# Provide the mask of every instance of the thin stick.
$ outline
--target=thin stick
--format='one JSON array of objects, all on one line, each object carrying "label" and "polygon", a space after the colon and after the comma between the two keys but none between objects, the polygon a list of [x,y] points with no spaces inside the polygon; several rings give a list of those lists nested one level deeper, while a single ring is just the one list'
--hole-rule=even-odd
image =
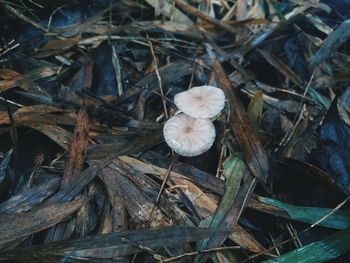
[{"label": "thin stick", "polygon": [[122,241],[127,243],[135,247],[139,248],[139,249],[152,255],[155,259],[162,260],[166,260],[167,258],[162,256],[158,254],[152,249],[148,247],[144,246],[140,244],[138,244],[126,238],[122,238]]},{"label": "thin stick", "polygon": [[167,108],[166,106],[166,102],[164,98],[164,94],[162,85],[161,78],[158,67],[157,58],[156,58],[152,42],[151,43],[149,36],[148,38],[148,34],[147,37],[151,53],[154,67],[156,69],[154,69],[156,74],[160,90],[160,91],[162,98],[162,102],[166,118],[168,118]]},{"label": "thin stick", "polygon": [[239,246],[230,246],[226,247],[220,247],[203,250],[191,252],[186,253],[176,256],[162,260],[161,260],[156,263],[167,263],[172,262],[176,260],[180,259],[184,257],[197,255],[202,253],[206,253],[222,251],[227,250],[241,249],[241,247]]},{"label": "thin stick", "polygon": [[150,248],[137,243],[126,238],[122,238],[122,241],[140,249],[141,250],[150,254],[156,259],[158,260],[157,263],[168,263],[182,258],[185,257],[197,255],[202,253],[206,253],[222,251],[229,250],[242,249],[240,248],[242,247],[238,246],[218,247],[209,249],[191,252],[189,252],[182,254],[169,258],[167,258],[157,253],[152,249]]}]

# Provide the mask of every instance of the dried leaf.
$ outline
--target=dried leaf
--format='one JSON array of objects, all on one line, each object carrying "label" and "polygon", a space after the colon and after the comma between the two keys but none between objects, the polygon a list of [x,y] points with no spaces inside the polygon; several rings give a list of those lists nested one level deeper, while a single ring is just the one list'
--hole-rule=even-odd
[{"label": "dried leaf", "polygon": [[87,200],[76,200],[71,202],[58,204],[54,204],[43,208],[30,210],[31,211],[20,214],[6,214],[0,215],[0,246],[4,246],[7,243],[21,238],[43,230],[52,226],[60,222],[85,204]]},{"label": "dried leaf", "polygon": [[237,92],[226,75],[219,61],[215,59],[214,60],[215,77],[219,87],[223,89],[229,102],[229,106],[232,111],[230,118],[230,122],[231,129],[234,133],[242,149],[245,159],[249,168],[255,177],[259,179],[264,186],[266,184],[269,167],[269,162],[266,154],[259,140],[251,127],[247,114],[241,102],[238,97]]},{"label": "dried leaf", "polygon": [[[122,203],[135,223],[140,226],[143,227],[150,225],[152,228],[164,226],[171,226],[171,221],[156,207],[154,207],[154,200],[144,192],[138,187],[130,180],[119,171],[118,166],[118,162],[113,162],[105,168],[100,171],[100,176],[104,183],[107,188],[117,196],[117,198],[121,199]],[[153,209],[154,209],[152,218],[150,218]]]},{"label": "dried leaf", "polygon": [[170,227],[154,230],[147,230],[129,231],[104,235],[92,236],[74,240],[57,242],[29,247],[14,249],[0,253],[2,256],[23,262],[45,262],[54,256],[62,259],[73,260],[77,258],[85,260],[89,260],[89,258],[110,259],[119,256],[130,255],[142,251],[138,247],[127,242],[129,240],[136,244],[153,249],[164,246],[176,245],[201,239],[214,235],[227,234],[227,230],[186,227]]},{"label": "dried leaf", "polygon": [[33,187],[26,191],[22,193],[15,195],[9,199],[4,202],[0,204],[0,213],[9,213],[14,214],[27,211],[31,209],[34,205],[39,204],[49,196],[56,192],[60,186],[61,180],[58,178],[49,181],[49,182]]},{"label": "dried leaf", "polygon": [[[0,90],[3,91],[16,87],[21,87],[24,89],[29,90],[29,86],[33,84],[36,80],[43,78],[52,76],[56,74],[58,69],[54,67],[50,67],[46,66],[47,67],[41,67],[33,70],[23,75],[16,72],[11,71],[7,69],[2,69],[2,72],[0,69],[0,77],[4,78],[6,80],[1,80],[0,83]],[[4,77],[4,74],[11,74],[11,78]]]},{"label": "dried leaf", "polygon": [[328,35],[328,36],[324,41],[323,45],[322,46],[316,53],[312,59],[310,63],[310,67],[313,68],[318,65],[325,59],[331,55],[334,52],[344,43],[348,40],[350,36],[350,32],[349,28],[350,20],[345,20],[335,31]]},{"label": "dried leaf", "polygon": [[88,118],[86,109],[82,108],[79,112],[77,119],[77,123],[73,135],[73,139],[71,143],[67,161],[63,176],[62,183],[63,185],[69,183],[72,178],[83,170],[83,166],[85,161],[85,157],[87,149],[88,143],[88,131],[89,133]]}]

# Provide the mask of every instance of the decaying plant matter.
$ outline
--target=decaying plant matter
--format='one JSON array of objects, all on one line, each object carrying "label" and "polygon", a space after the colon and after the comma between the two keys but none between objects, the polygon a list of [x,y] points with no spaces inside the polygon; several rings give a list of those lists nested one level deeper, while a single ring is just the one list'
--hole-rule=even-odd
[{"label": "decaying plant matter", "polygon": [[164,262],[266,262],[349,262],[350,238],[350,215],[348,202],[350,190],[350,94],[349,5],[346,1],[244,0],[197,1],[171,0],[128,1],[124,0],[53,0],[0,1],[0,104],[0,257],[2,262]]}]

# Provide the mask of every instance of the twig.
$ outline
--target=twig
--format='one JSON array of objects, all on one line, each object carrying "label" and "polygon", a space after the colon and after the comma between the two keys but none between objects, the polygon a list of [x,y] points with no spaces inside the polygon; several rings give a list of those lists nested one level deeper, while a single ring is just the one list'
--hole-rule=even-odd
[{"label": "twig", "polygon": [[156,58],[154,50],[153,45],[148,36],[147,34],[147,37],[151,53],[153,61],[154,68],[157,78],[160,90],[160,92],[162,96],[162,102],[166,118],[168,118],[167,108],[166,106],[166,102],[164,98],[164,91],[163,91],[161,79],[158,67],[157,58]]},{"label": "twig", "polygon": [[237,249],[241,249],[241,247],[239,246],[229,246],[227,247],[220,247],[214,248],[198,251],[190,252],[186,253],[176,256],[162,260],[161,260],[156,263],[168,263],[182,258],[185,257],[197,255],[203,253],[207,253],[220,251]]},{"label": "twig", "polygon": [[175,103],[170,99],[165,96],[163,96],[159,93],[157,91],[151,90],[151,92],[156,94],[165,100],[173,104]]},{"label": "twig", "polygon": [[150,248],[136,243],[126,238],[122,238],[122,241],[127,243],[135,247],[139,248],[139,249],[152,255],[155,259],[160,260],[166,260],[167,258],[161,255],[156,253],[153,249]]}]

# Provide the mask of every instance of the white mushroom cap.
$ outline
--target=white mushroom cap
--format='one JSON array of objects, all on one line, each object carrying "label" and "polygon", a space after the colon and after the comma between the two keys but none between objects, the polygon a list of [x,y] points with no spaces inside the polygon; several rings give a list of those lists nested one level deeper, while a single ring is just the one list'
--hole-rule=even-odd
[{"label": "white mushroom cap", "polygon": [[194,87],[186,91],[176,94],[174,98],[174,102],[179,109],[186,114],[194,118],[211,118],[217,115],[221,112],[224,107],[225,103],[225,96],[224,92],[220,89],[212,86],[197,86],[199,87]]},{"label": "white mushroom cap", "polygon": [[180,155],[190,157],[202,154],[209,149],[212,145],[215,139],[215,129],[213,123],[208,119],[199,119],[193,118],[185,114],[180,114],[170,118],[165,124],[164,127],[163,132],[166,143],[177,153]]}]

